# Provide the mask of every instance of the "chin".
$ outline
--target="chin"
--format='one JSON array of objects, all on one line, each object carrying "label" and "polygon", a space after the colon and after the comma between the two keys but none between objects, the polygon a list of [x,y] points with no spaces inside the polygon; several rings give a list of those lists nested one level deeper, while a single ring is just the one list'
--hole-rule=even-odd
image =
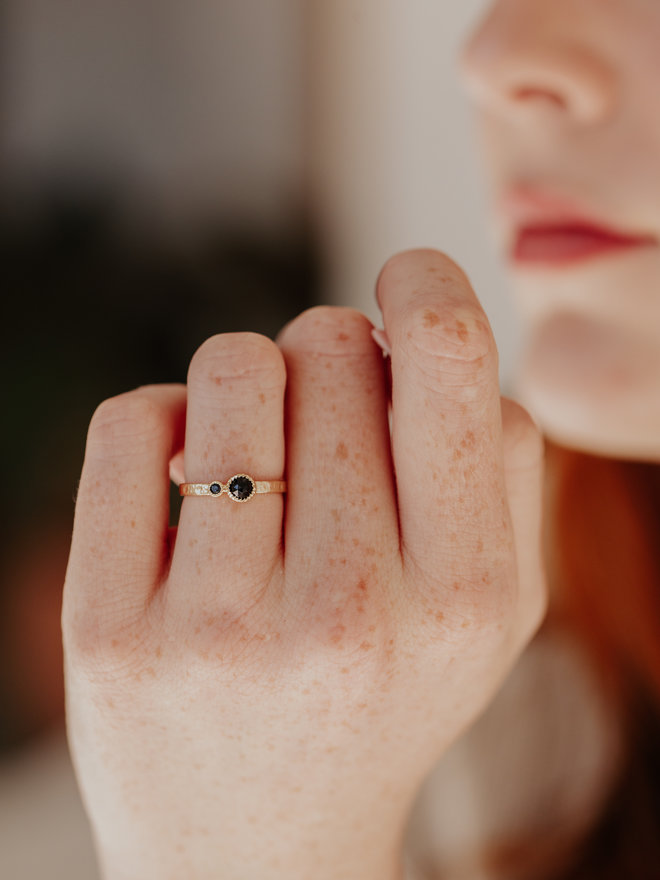
[{"label": "chin", "polygon": [[591,454],[616,458],[660,462],[660,340],[640,336],[609,324],[600,324],[578,315],[562,313],[540,322],[529,335],[517,374],[514,397],[526,407],[548,439],[558,444]]}]

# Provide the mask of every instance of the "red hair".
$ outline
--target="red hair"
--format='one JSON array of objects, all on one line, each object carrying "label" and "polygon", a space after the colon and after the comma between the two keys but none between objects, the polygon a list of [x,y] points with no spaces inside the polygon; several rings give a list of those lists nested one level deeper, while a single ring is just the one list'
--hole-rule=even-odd
[{"label": "red hair", "polygon": [[550,608],[542,631],[570,630],[583,647],[603,696],[622,725],[624,757],[602,813],[589,830],[564,827],[550,828],[544,837],[504,840],[488,850],[485,863],[497,878],[549,880],[656,880],[660,875],[660,465],[610,459],[563,448],[546,439],[544,547],[550,591]]}]

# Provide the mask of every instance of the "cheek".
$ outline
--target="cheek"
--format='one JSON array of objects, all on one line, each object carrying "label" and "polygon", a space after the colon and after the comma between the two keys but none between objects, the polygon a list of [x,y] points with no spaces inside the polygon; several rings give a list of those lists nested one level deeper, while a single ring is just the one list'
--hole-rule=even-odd
[{"label": "cheek", "polygon": [[517,394],[523,404],[528,407],[546,433],[558,441],[598,453],[626,457],[660,458],[660,346],[657,340],[622,328],[566,312],[541,321],[532,328],[521,363]]}]

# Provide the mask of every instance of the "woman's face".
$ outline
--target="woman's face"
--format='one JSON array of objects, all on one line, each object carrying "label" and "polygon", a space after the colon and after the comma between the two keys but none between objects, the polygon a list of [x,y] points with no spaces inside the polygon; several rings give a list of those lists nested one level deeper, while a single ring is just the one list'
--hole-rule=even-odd
[{"label": "woman's face", "polygon": [[614,456],[660,460],[660,0],[496,0],[464,48],[461,65],[469,92],[476,101],[493,198],[495,230],[511,275],[514,293],[527,329],[525,347],[516,393],[551,438],[572,447]]}]

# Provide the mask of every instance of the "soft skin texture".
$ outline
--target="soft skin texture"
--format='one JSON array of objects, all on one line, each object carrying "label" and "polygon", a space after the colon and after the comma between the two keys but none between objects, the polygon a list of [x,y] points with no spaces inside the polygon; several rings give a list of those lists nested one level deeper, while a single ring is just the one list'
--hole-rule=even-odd
[{"label": "soft skin texture", "polygon": [[[417,788],[441,755],[488,703],[543,617],[547,597],[540,550],[542,438],[525,409],[499,396],[496,347],[485,315],[464,273],[442,253],[416,250],[389,260],[378,281],[378,296],[392,350],[392,436],[389,430],[386,364],[366,318],[354,310],[322,307],[306,312],[286,327],[276,343],[251,333],[211,337],[192,358],[187,385],[141,388],[103,403],[92,420],[79,492],[63,610],[69,734],[74,761],[106,878],[117,880],[318,878],[374,880],[401,877],[402,834]],[[225,498],[185,498],[176,540],[168,530],[168,465],[184,442],[185,479],[196,483],[244,471],[262,479],[288,478],[289,494],[258,497],[241,506]]]},{"label": "soft skin texture", "polygon": [[[568,267],[530,267],[509,263],[516,300],[526,324],[526,346],[515,396],[528,408],[546,434],[563,444],[599,454],[660,461],[660,235],[660,115],[657,110],[660,75],[660,3],[652,0],[501,0],[492,4],[464,48],[460,64],[469,92],[475,101],[494,206],[511,186],[524,185],[574,200],[604,222],[631,233],[651,236],[655,244],[621,253],[608,254]],[[496,207],[493,226],[503,254],[508,262],[513,231],[506,217]]]}]

